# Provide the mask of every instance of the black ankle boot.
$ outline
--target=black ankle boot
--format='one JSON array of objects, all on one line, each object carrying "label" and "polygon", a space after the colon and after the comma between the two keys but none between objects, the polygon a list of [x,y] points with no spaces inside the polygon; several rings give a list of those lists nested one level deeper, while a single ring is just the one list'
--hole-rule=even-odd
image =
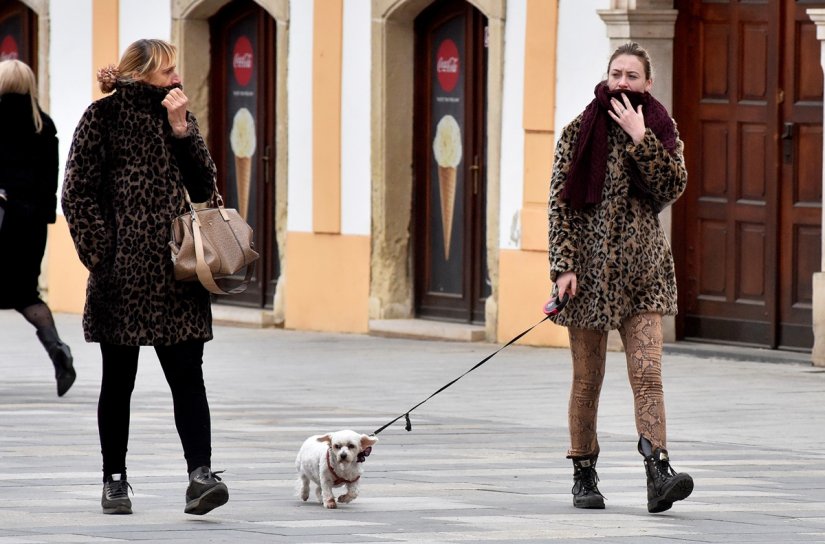
[{"label": "black ankle boot", "polygon": [[54,327],[42,327],[37,330],[37,334],[38,338],[45,348],[52,362],[55,369],[55,376],[57,384],[57,392],[58,396],[62,396],[70,389],[76,378],[76,372],[73,366],[73,359],[69,347],[61,341]]},{"label": "black ankle boot", "polygon": [[597,473],[595,468],[597,457],[590,458],[573,458],[574,472],[574,485],[571,491],[573,495],[573,504],[575,508],[592,509],[605,509],[604,498],[597,487],[598,479]]},{"label": "black ankle boot", "polygon": [[651,514],[665,511],[671,508],[674,502],[687,498],[692,492],[694,485],[692,478],[687,473],[677,473],[670,465],[667,451],[659,448],[653,450],[652,445],[646,437],[640,437],[638,448],[639,453],[643,455],[647,478],[648,510]]}]

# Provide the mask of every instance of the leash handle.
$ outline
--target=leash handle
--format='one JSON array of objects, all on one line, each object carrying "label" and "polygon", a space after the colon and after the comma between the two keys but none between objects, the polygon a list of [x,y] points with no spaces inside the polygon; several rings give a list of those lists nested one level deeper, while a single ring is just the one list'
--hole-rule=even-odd
[{"label": "leash handle", "polygon": [[[513,338],[494,352],[483,359],[468,370],[433,393],[428,397],[414,406],[404,413],[382,426],[372,433],[373,437],[395,423],[403,417],[405,420],[405,428],[408,432],[412,430],[412,425],[410,419],[410,413],[422,405],[454,384],[468,374],[484,364],[501,351],[514,343],[531,331],[540,324],[551,317],[549,314],[539,321]],[[567,301],[567,297],[565,294],[564,305]]]}]

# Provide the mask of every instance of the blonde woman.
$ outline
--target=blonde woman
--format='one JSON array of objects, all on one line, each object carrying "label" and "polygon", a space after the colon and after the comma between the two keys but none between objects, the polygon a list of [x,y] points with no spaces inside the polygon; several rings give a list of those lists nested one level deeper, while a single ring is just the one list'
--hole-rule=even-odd
[{"label": "blonde woman", "polygon": [[126,455],[129,435],[130,401],[135,382],[140,346],[153,346],[172,392],[175,424],[183,447],[189,479],[184,512],[201,516],[228,501],[228,489],[211,469],[211,423],[202,370],[204,343],[212,338],[210,295],[198,282],[175,282],[168,241],[171,220],[179,213],[184,197],[184,185],[195,202],[209,199],[217,172],[193,115],[186,110],[188,102],[176,70],[176,49],[165,41],[144,39],[127,46],[118,66],[103,68],[98,75],[101,91],[112,94],[92,103],[85,111],[75,131],[66,167],[62,205],[80,260],[90,270],[83,324],[86,341],[100,343],[103,370],[98,409],[98,423],[103,461],[102,512],[109,514],[131,514],[132,510],[126,473]]},{"label": "blonde woman", "polygon": [[54,366],[58,396],[63,396],[77,379],[71,351],[58,335],[50,308],[40,299],[38,280],[47,237],[47,225],[55,222],[58,169],[58,145],[55,126],[50,117],[38,106],[35,77],[29,66],[18,60],[0,61],[0,174],[0,190],[4,194],[0,203],[5,211],[0,233],[0,255],[4,255],[4,264],[0,268],[0,308],[17,310],[35,327],[37,336],[45,348]]}]

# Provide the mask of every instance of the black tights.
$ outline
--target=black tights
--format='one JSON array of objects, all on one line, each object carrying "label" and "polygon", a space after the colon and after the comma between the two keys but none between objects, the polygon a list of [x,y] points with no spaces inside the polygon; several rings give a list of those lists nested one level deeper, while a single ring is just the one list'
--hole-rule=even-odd
[{"label": "black tights", "polygon": [[[199,466],[211,466],[211,430],[210,415],[202,371],[203,341],[188,341],[170,346],[154,346],[155,350],[172,393],[175,423],[182,444],[189,474]],[[138,364],[139,346],[125,346],[100,343],[103,365],[102,381],[98,407],[98,424],[103,460],[103,478],[105,483],[113,474],[126,474],[125,462],[129,436],[130,400],[134,387]]]},{"label": "black tights", "polygon": [[55,327],[53,316],[48,306],[42,302],[37,302],[37,303],[21,307],[15,308],[29,323],[36,327],[37,330],[50,329],[48,328],[54,329]]}]

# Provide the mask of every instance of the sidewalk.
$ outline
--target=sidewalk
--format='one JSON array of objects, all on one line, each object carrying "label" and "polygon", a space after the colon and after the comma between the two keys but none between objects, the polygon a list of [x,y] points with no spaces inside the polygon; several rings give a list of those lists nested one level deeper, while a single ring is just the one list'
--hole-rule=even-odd
[{"label": "sidewalk", "polygon": [[366,465],[359,499],[334,511],[294,498],[294,459],[301,442],[311,434],[346,428],[371,433],[474,365],[499,346],[217,326],[206,351],[206,378],[212,412],[214,470],[221,470],[230,490],[229,504],[201,518],[183,514],[186,468],[172,418],[171,397],[152,349],[144,348],[133,400],[128,475],[134,489],[132,517],[100,514],[100,457],[95,415],[100,374],[98,345],[83,343],[80,315],[56,315],[60,333],[73,349],[79,380],[63,399],[56,397],[51,365],[31,328],[17,313],[6,311],[0,316],[0,544],[147,542],[329,543],[480,542],[739,543],[825,542],[825,370],[804,364],[773,364],[668,352],[664,368],[670,451],[675,469],[692,474],[697,485],[692,496],[664,514],[647,514],[643,462],[637,452],[630,391],[622,354],[610,352],[600,410],[600,488],[608,500],[604,511],[579,511],[571,505],[572,467],[567,458],[566,410],[570,373],[568,350],[512,346],[412,413],[412,432],[405,432],[403,419],[383,432]]}]

